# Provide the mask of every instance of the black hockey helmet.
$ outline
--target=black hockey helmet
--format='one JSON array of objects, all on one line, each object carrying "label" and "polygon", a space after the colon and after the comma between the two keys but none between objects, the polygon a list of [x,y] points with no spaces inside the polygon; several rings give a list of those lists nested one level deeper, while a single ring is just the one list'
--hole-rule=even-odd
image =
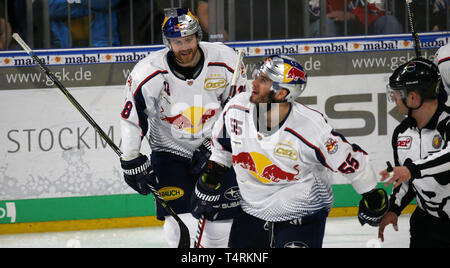
[{"label": "black hockey helmet", "polygon": [[406,99],[408,92],[413,91],[417,91],[423,100],[428,99],[433,99],[437,98],[439,89],[440,75],[438,68],[433,62],[422,58],[416,58],[398,67],[389,78],[388,96],[391,96],[393,90],[400,91],[402,99]]}]

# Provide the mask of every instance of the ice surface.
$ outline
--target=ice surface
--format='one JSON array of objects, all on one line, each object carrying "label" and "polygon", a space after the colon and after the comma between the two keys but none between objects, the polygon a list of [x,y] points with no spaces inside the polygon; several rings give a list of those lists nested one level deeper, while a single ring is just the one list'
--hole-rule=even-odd
[{"label": "ice surface", "polygon": [[[147,227],[143,228],[134,228],[112,229],[81,231],[38,233],[24,234],[0,235],[0,248],[80,248],[165,248],[169,246],[165,241],[164,235],[162,227]],[[355,248],[378,247],[377,243],[378,229],[367,225],[361,227],[356,217],[329,217],[327,222],[323,248]],[[409,221],[410,215],[401,215],[398,223],[399,231],[394,231],[392,225],[387,226],[384,233],[385,241],[381,245],[382,248],[407,248],[409,245]]]}]

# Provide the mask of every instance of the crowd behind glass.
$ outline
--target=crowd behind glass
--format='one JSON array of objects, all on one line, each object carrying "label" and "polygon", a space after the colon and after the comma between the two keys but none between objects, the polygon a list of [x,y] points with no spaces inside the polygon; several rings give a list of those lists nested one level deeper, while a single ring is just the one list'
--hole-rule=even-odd
[{"label": "crowd behind glass", "polygon": [[[32,47],[38,49],[145,45],[162,44],[160,27],[164,17],[164,9],[171,7],[186,7],[191,9],[198,17],[204,32],[204,39],[211,41],[239,41],[298,38],[408,33],[410,28],[405,1],[393,0],[221,0],[203,1],[199,0],[13,0],[0,0],[0,50],[20,49],[10,36],[16,31]],[[449,0],[414,0],[412,6],[416,21],[417,32],[449,31]]]}]

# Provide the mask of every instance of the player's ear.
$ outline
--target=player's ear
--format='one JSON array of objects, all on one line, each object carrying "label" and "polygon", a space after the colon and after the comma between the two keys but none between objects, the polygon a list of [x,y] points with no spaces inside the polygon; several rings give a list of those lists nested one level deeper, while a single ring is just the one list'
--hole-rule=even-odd
[{"label": "player's ear", "polygon": [[280,102],[284,101],[286,97],[289,93],[288,89],[282,88],[281,89],[277,91],[275,95],[275,99]]},{"label": "player's ear", "polygon": [[413,103],[414,107],[417,103],[417,105],[420,105],[421,101],[421,97],[419,93],[415,91],[410,91],[408,94],[408,96]]}]

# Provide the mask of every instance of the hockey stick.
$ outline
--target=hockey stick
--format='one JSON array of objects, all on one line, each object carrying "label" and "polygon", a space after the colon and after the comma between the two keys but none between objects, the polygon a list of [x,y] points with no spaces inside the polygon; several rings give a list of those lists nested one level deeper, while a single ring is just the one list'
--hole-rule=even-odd
[{"label": "hockey stick", "polygon": [[202,214],[199,219],[198,222],[198,227],[195,239],[194,247],[196,248],[200,248],[201,244],[201,240],[203,235],[204,227],[205,227],[206,219],[204,215]]},{"label": "hockey stick", "polygon": [[407,5],[409,21],[412,35],[414,42],[414,46],[417,59],[421,57],[420,45],[420,42],[418,34],[416,30],[416,27],[414,14],[412,10],[411,3],[412,5],[412,0],[406,0],[406,5]]},{"label": "hockey stick", "polygon": [[230,94],[228,100],[235,96],[236,94],[237,86],[236,86],[239,75],[241,71],[241,66],[243,59],[243,58],[245,51],[244,49],[240,49],[239,51],[238,49],[238,55],[236,60],[235,67],[232,78],[231,83],[230,90]]},{"label": "hockey stick", "polygon": [[[48,76],[75,107],[83,116],[108,144],[120,158],[123,154],[121,151],[108,136],[93,119],[83,108],[73,96],[69,92],[64,86],[55,76],[34,52],[24,41],[16,32],[12,36],[27,53],[27,54],[37,62],[43,72]],[[180,248],[190,248],[190,237],[188,228],[173,210],[165,201],[160,195],[155,188],[154,185],[149,185],[151,191],[155,198],[165,209],[177,222],[179,226],[180,230],[180,238],[178,246]]]},{"label": "hockey stick", "polygon": [[[241,66],[243,59],[243,58],[245,51],[244,49],[239,49],[238,53],[232,78],[230,88],[230,94],[227,100],[227,102],[233,97],[236,95],[236,86],[239,75],[241,71]],[[201,215],[198,221],[198,226],[196,235],[194,245],[195,248],[199,248],[201,245],[201,240],[203,236],[203,232],[205,227],[206,219],[204,215]]]}]

